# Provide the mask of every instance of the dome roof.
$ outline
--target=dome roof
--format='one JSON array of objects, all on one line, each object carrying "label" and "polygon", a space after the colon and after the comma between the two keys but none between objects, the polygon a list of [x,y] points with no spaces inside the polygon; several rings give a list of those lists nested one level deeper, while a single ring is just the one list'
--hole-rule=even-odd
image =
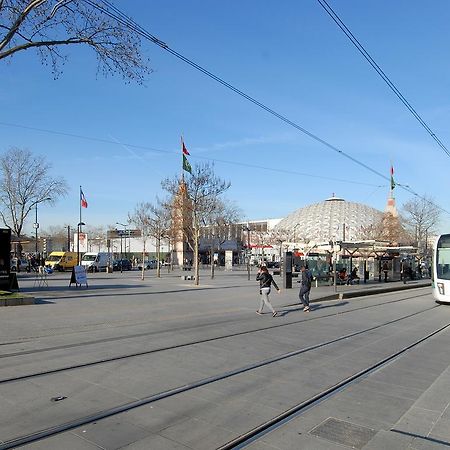
[{"label": "dome roof", "polygon": [[381,220],[383,213],[369,206],[359,203],[345,201],[344,199],[333,196],[322,202],[314,204],[298,209],[278,223],[275,229],[284,230],[292,234],[294,241],[310,240],[319,241],[328,241],[332,239],[344,240],[352,240],[360,238],[362,228],[368,226]]}]

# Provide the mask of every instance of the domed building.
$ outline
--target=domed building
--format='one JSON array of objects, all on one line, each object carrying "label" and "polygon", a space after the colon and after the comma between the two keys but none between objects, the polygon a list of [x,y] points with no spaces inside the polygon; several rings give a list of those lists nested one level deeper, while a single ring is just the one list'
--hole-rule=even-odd
[{"label": "domed building", "polygon": [[383,216],[382,212],[364,204],[348,201],[334,196],[324,201],[306,206],[295,211],[283,219],[276,225],[275,230],[283,231],[289,234],[293,242],[303,242],[311,240],[317,242],[327,242],[331,240],[353,240],[363,238],[364,230],[376,223],[379,223]]}]

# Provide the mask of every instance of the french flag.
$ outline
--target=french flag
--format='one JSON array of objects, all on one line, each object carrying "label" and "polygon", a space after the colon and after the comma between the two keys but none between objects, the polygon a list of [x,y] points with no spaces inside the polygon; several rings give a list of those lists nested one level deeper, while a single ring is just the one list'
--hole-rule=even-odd
[{"label": "french flag", "polygon": [[88,207],[88,203],[85,196],[83,192],[80,187],[80,197],[81,207],[86,208]]}]

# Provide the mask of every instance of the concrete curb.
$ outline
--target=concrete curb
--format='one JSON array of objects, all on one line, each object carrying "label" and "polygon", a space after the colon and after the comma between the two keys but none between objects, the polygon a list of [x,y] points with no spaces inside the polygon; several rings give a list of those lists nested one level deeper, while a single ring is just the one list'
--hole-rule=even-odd
[{"label": "concrete curb", "polygon": [[30,305],[35,304],[35,299],[34,297],[24,296],[25,297],[4,298],[0,298],[0,307],[5,306],[13,306]]},{"label": "concrete curb", "polygon": [[339,292],[332,294],[316,298],[310,300],[311,303],[329,300],[341,300],[345,299],[379,294],[405,290],[421,288],[431,286],[431,280],[430,282],[418,284],[405,284],[400,286],[382,287],[354,290],[346,292]]}]

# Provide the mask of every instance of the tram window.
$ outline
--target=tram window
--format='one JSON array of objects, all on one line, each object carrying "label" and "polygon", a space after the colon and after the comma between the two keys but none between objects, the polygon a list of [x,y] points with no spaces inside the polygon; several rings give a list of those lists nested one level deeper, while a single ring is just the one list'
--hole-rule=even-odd
[{"label": "tram window", "polygon": [[450,280],[450,235],[445,235],[440,238],[437,246],[436,265],[437,277],[446,280]]}]

